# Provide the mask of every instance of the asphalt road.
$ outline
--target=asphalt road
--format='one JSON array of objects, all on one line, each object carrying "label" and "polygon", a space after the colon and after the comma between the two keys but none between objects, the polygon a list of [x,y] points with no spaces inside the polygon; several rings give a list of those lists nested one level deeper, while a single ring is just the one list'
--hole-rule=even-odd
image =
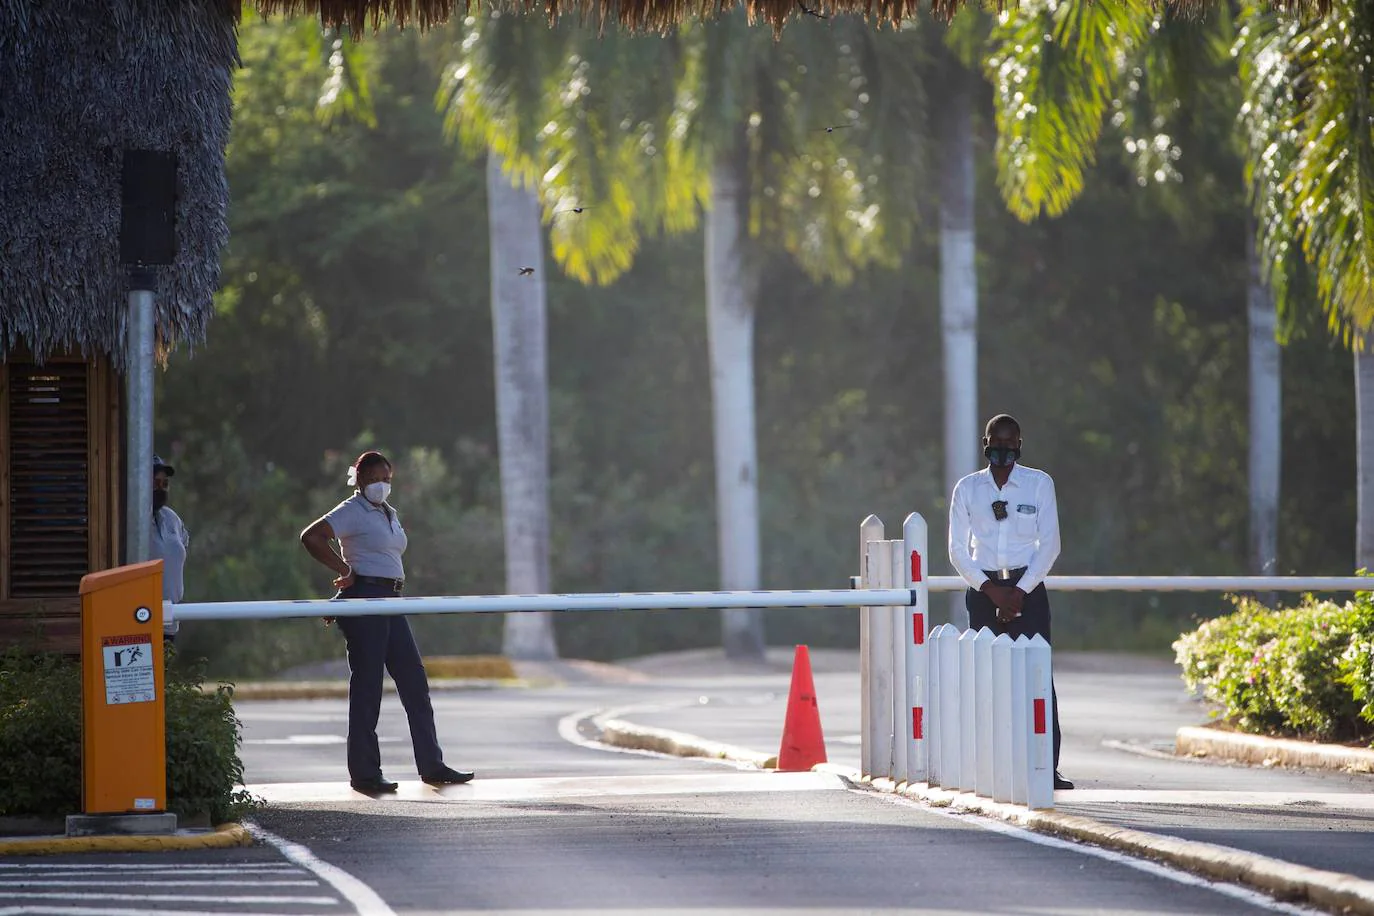
[{"label": "asphalt road", "polygon": [[[595,750],[566,740],[574,725],[592,712],[611,710],[634,722],[660,724],[763,750],[778,740],[788,680],[786,670],[705,670],[685,657],[640,662],[656,678],[635,684],[583,684],[549,689],[468,691],[435,694],[436,711],[450,764],[477,769],[478,783],[437,792],[415,783],[404,716],[395,697],[387,697],[380,732],[386,773],[407,782],[399,799],[355,801],[344,786],[345,701],[327,700],[244,703],[246,780],[265,787],[276,802],[260,823],[358,876],[400,912],[762,912],[803,909],[809,912],[1053,913],[1262,912],[1253,894],[1235,898],[1024,833],[851,789],[831,777],[803,774],[816,782],[796,791],[765,791],[779,776],[739,771],[700,761]],[[835,762],[857,761],[858,746],[845,726],[851,697],[857,723],[857,686],[844,657],[817,656],[818,692]],[[1100,749],[1105,780],[1113,765],[1139,770],[1133,785],[1148,784],[1157,761],[1137,754]],[[1147,747],[1158,726],[1138,722],[1112,735]],[[1073,748],[1098,753],[1086,735]]]},{"label": "asphalt road", "polygon": [[[194,914],[405,913],[560,914],[643,912],[659,914],[998,913],[1016,914],[1304,912],[1239,889],[1217,886],[1145,863],[861,790],[825,774],[770,774],[701,761],[598,750],[582,742],[586,715],[611,709],[640,724],[657,724],[767,751],[779,738],[787,684],[786,667],[739,669],[685,656],[639,663],[656,678],[640,683],[579,683],[555,688],[452,691],[434,695],[440,735],[452,765],[478,770],[476,783],[437,791],[415,781],[404,714],[394,696],[386,697],[380,730],[385,771],[404,783],[398,797],[371,801],[346,789],[344,699],[238,703],[245,728],[245,780],[273,802],[254,819],[271,834],[253,849],[0,860],[0,916],[25,912],[88,914],[147,912]],[[1282,779],[1291,790],[1357,796],[1370,782],[1166,761],[1103,746],[1103,737],[1150,752],[1173,714],[1123,716],[1109,701],[1116,684],[1139,698],[1150,682],[1132,683],[1118,670],[1060,674],[1068,746],[1064,763],[1097,807],[1118,803],[1088,793],[1250,787],[1250,780]],[[857,685],[844,656],[817,654],[817,688],[832,761],[856,761]],[[1182,815],[1188,829],[1207,830],[1210,824]],[[1152,808],[1131,802],[1121,809],[1135,816]]]},{"label": "asphalt road", "polygon": [[[1171,758],[1176,728],[1204,723],[1208,711],[1188,695],[1171,664],[1116,655],[1063,653],[1056,657],[1056,681],[1064,740],[1060,767],[1076,784],[1076,791],[1056,793],[1056,809],[1124,826],[1248,850],[1303,865],[1374,879],[1374,776],[1315,770],[1271,769]],[[735,699],[721,693],[704,704],[685,698],[681,707],[641,710],[624,717],[639,724],[671,728],[732,744],[775,752],[786,699],[787,679],[757,675],[755,695]],[[817,691],[830,761],[858,768],[859,683],[843,654],[818,656]],[[696,669],[715,670],[709,658],[687,655],[663,660],[645,659],[634,665],[656,667],[675,678],[693,680]]]}]

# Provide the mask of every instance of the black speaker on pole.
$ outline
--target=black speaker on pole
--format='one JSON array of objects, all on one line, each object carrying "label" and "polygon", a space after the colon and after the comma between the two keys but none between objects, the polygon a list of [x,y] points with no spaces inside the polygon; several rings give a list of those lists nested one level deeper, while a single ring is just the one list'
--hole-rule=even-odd
[{"label": "black speaker on pole", "polygon": [[174,152],[126,149],[123,153],[121,182],[122,200],[120,239],[121,262],[127,265],[150,266],[173,264],[176,252],[175,220],[177,195],[177,157]]}]

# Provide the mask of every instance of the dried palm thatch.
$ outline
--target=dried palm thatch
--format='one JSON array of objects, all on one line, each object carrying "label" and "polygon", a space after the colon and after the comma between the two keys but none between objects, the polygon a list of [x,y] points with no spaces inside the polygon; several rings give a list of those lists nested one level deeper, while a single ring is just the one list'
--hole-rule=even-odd
[{"label": "dried palm thatch", "polygon": [[119,258],[122,150],[126,148],[173,150],[179,155],[178,254],[175,265],[159,270],[158,327],[164,346],[203,339],[217,278],[219,254],[228,237],[224,160],[231,115],[231,73],[236,61],[235,2],[223,0],[0,0],[0,265],[0,357],[22,344],[40,358],[64,349],[106,353],[122,364],[126,286]]},{"label": "dried palm thatch", "polygon": [[[752,22],[766,23],[779,30],[789,21],[808,15],[854,14],[879,23],[894,23],[926,13],[946,20],[968,3],[984,0],[836,0],[487,0],[486,6],[525,12],[541,12],[553,21],[566,16],[639,31],[662,31],[688,20],[713,18],[728,10],[744,5]],[[416,25],[423,29],[483,5],[479,0],[257,0],[256,7],[264,13],[317,15],[326,27],[347,29],[356,37],[387,24]],[[1159,0],[1161,4],[1191,13],[1204,14],[1225,0]],[[1275,7],[1320,12],[1329,4],[1329,0],[1272,0]],[[992,0],[996,8],[1017,7],[1017,0]]]}]

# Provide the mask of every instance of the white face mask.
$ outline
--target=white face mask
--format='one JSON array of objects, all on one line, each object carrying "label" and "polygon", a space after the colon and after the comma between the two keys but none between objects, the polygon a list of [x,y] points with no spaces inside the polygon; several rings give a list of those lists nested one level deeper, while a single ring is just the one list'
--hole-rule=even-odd
[{"label": "white face mask", "polygon": [[384,481],[379,481],[369,484],[363,488],[363,495],[371,502],[379,505],[385,502],[391,490],[391,484]]}]

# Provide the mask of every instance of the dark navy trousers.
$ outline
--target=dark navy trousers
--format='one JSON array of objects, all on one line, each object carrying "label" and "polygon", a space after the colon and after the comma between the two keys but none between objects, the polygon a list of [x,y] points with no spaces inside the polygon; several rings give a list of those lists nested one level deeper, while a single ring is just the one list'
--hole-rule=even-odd
[{"label": "dark navy trousers", "polygon": [[[966,592],[966,606],[969,616],[969,626],[975,630],[987,627],[996,635],[1007,634],[1014,639],[1022,635],[1028,638],[1039,635],[1052,645],[1050,608],[1045,586],[1041,584],[1024,597],[1022,615],[1005,624],[998,622],[996,614],[996,608],[991,599],[981,592],[969,588]],[[1051,676],[1052,697],[1053,741],[1054,768],[1058,771],[1061,745],[1061,733],[1053,680]],[[1014,585],[1019,575],[1007,580],[993,579],[996,585]]]},{"label": "dark navy trousers", "polygon": [[[350,779],[367,779],[382,776],[377,728],[383,694],[383,670],[391,675],[407,716],[417,771],[423,777],[436,772],[445,765],[438,740],[427,678],[421,656],[406,618],[398,616],[339,617],[338,624],[345,637],[350,674],[349,687],[349,724],[347,742],[347,761]],[[356,584],[339,592],[336,598],[369,598],[394,597],[395,593],[390,587],[367,584]]]}]

